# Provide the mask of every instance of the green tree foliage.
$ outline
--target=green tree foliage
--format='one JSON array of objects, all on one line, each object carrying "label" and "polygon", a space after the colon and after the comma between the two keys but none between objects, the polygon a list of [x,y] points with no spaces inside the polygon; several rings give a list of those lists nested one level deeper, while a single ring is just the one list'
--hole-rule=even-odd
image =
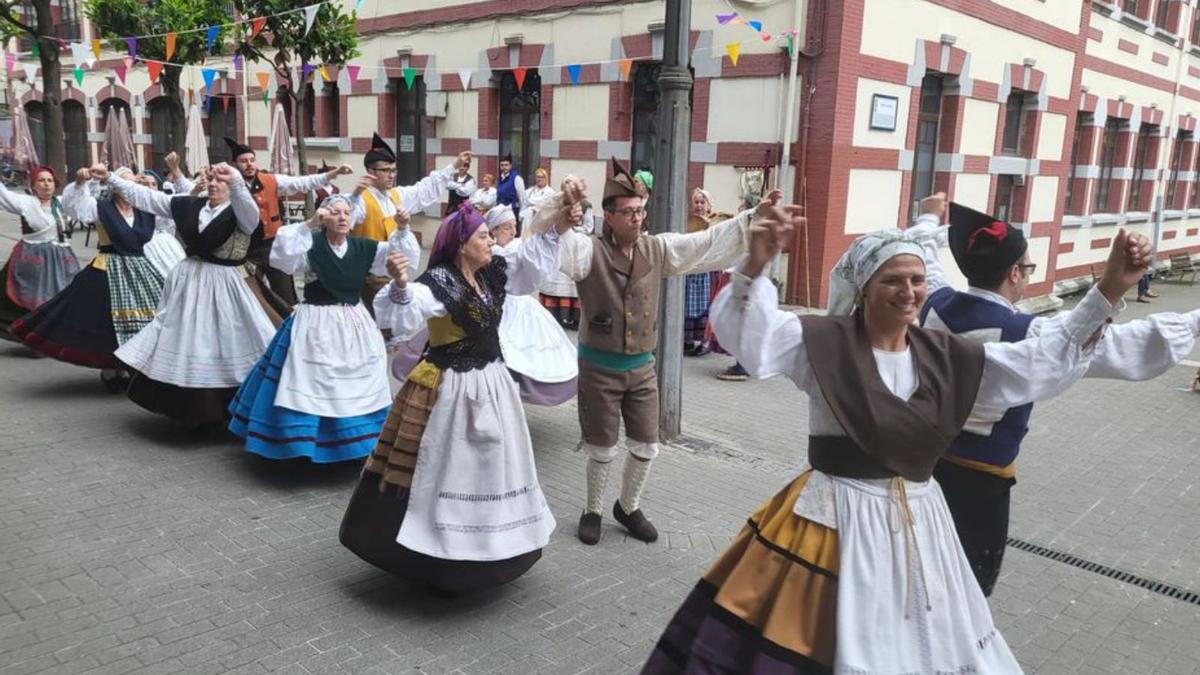
[{"label": "green tree foliage", "polygon": [[21,5],[20,0],[0,0],[0,34],[4,37],[28,37],[37,45],[42,77],[42,84],[46,157],[39,158],[44,164],[53,168],[62,175],[66,168],[65,139],[61,100],[61,68],[58,30],[51,13],[50,0],[30,0],[33,16],[19,16],[15,10]]},{"label": "green tree foliage", "polygon": [[[138,57],[175,64],[200,65],[209,58],[206,31],[195,29],[232,23],[230,3],[226,0],[157,0],[151,3],[140,0],[85,0],[85,13],[113,50],[127,52],[126,36],[157,36],[138,38],[137,47]],[[186,107],[179,91],[183,65],[165,65],[159,76],[165,95],[173,101],[171,107],[172,149],[183,156],[186,133]],[[219,54],[231,28],[220,27],[213,53]],[[176,32],[175,50],[169,60],[166,54],[166,33]],[[197,74],[194,81],[185,82],[189,87],[202,88],[202,81]],[[201,167],[188,167],[194,171]]]},{"label": "green tree foliage", "polygon": [[[305,16],[303,0],[233,0],[243,18],[266,17],[265,29],[251,39],[249,29],[236,50],[249,62],[270,63],[281,86],[279,95],[290,98],[293,113],[292,128],[297,142],[298,160],[302,169],[307,166],[305,139],[300,122],[304,111],[311,111],[312,100],[304,95],[304,83],[294,81],[292,71],[302,72],[302,65],[306,63],[318,68],[324,65],[341,65],[359,55],[356,26],[356,13],[345,13],[339,3],[327,3],[320,6],[311,30],[305,35]],[[315,70],[307,77],[320,78]]]}]

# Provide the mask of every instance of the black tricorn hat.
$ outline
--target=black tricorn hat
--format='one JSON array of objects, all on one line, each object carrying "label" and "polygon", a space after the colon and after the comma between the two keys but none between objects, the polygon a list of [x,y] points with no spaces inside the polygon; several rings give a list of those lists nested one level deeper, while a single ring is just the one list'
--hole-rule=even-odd
[{"label": "black tricorn hat", "polygon": [[364,157],[364,166],[368,167],[376,162],[396,163],[396,157],[395,153],[385,140],[375,132],[372,142],[371,147]]},{"label": "black tricorn hat", "polygon": [[248,145],[242,144],[235,140],[228,137],[225,137],[224,139],[231,152],[231,158],[235,160],[240,156],[244,154],[256,154],[254,149]]},{"label": "black tricorn hat", "polygon": [[988,215],[952,201],[949,205],[949,243],[952,254],[960,269],[969,280],[988,279],[1002,273],[1024,256],[1028,248],[1028,243],[1022,230]]}]

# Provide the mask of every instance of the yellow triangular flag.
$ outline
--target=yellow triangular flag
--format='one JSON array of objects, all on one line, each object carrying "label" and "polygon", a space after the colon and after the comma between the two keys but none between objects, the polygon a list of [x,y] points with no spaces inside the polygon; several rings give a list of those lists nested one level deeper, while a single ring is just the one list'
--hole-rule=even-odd
[{"label": "yellow triangular flag", "polygon": [[101,47],[101,43],[99,39],[91,39],[91,48],[94,55],[97,60],[100,58]]},{"label": "yellow triangular flag", "polygon": [[725,47],[726,52],[733,66],[736,67],[740,53],[740,43],[727,43]]},{"label": "yellow triangular flag", "polygon": [[632,59],[621,59],[618,63],[620,71],[624,80],[628,80],[630,76],[632,64]]},{"label": "yellow triangular flag", "polygon": [[328,82],[331,81],[331,77],[327,67],[323,65],[320,69],[320,72],[324,81]]}]

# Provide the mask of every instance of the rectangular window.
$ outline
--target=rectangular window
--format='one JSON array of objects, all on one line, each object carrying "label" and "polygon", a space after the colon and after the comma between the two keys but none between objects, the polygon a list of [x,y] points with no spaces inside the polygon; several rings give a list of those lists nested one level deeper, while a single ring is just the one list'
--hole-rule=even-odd
[{"label": "rectangular window", "polygon": [[653,172],[656,142],[658,137],[658,113],[661,96],[658,84],[658,76],[661,70],[661,63],[639,62],[635,68],[633,75],[633,99],[631,165],[635,170],[645,168]]},{"label": "rectangular window", "polygon": [[1082,215],[1084,211],[1084,196],[1086,192],[1086,178],[1079,175],[1079,167],[1086,128],[1092,124],[1092,115],[1085,113],[1078,113],[1073,137],[1066,189],[1065,206],[1067,214],[1076,215]]},{"label": "rectangular window", "polygon": [[1109,210],[1109,196],[1113,181],[1112,177],[1116,153],[1117,139],[1123,120],[1110,117],[1106,122],[1101,143],[1099,162],[1099,174],[1097,182],[1095,205],[1093,211],[1103,213]]},{"label": "rectangular window", "polygon": [[522,82],[518,85],[513,71],[503,71],[500,76],[499,89],[500,127],[500,157],[511,154],[518,173],[528,179],[540,164],[541,79],[537,69],[528,69]]},{"label": "rectangular window", "polygon": [[1011,221],[1012,211],[1012,201],[1016,178],[1014,175],[999,175],[997,179],[997,186],[993,208],[993,214],[996,219],[1007,222]]},{"label": "rectangular window", "polygon": [[1178,20],[1178,8],[1171,7],[1176,0],[1159,0],[1156,9],[1154,21],[1156,27],[1168,32],[1173,33],[1177,32]]},{"label": "rectangular window", "polygon": [[1155,168],[1151,165],[1156,164],[1149,156],[1154,137],[1158,135],[1158,126],[1144,123],[1140,126],[1136,141],[1133,162],[1133,174],[1126,209],[1133,211],[1149,209],[1149,204],[1144,204],[1142,198],[1145,193],[1143,184],[1147,179],[1148,172]]},{"label": "rectangular window", "polygon": [[1192,11],[1192,24],[1190,34],[1190,43],[1195,44],[1200,43],[1200,9]]},{"label": "rectangular window", "polygon": [[302,112],[301,123],[301,127],[306,137],[314,137],[318,135],[318,131],[316,123],[316,111],[318,103],[315,93],[315,89],[311,81],[304,84],[304,99],[301,108]]},{"label": "rectangular window", "polygon": [[[929,73],[922,79],[921,94],[919,106],[916,146],[914,154],[912,198],[914,203],[933,193],[933,182],[943,91],[943,79],[939,74]],[[910,216],[916,216],[915,210]]]},{"label": "rectangular window", "polygon": [[392,84],[396,94],[396,125],[397,185],[410,185],[419,181],[426,175],[425,166],[425,127],[426,87],[423,76],[416,76],[410,89],[403,79],[392,80]]},{"label": "rectangular window", "polygon": [[237,122],[237,109],[238,101],[229,97],[211,104],[208,114],[209,132],[209,141],[208,150],[210,163],[229,162],[233,160],[230,150],[224,139],[227,137],[233,139],[238,139]]},{"label": "rectangular window", "polygon": [[1025,118],[1024,104],[1026,97],[1025,92],[1014,91],[1007,97],[1005,112],[1005,122],[1002,139],[1001,153],[1008,155],[1021,155],[1024,148]]},{"label": "rectangular window", "polygon": [[1122,0],[1122,10],[1126,13],[1141,16],[1139,9],[1140,9],[1141,0]]},{"label": "rectangular window", "polygon": [[1179,176],[1182,163],[1182,157],[1188,132],[1178,131],[1172,145],[1170,172],[1166,189],[1166,195],[1163,208],[1170,209],[1176,208],[1178,193],[1180,186]]},{"label": "rectangular window", "polygon": [[326,82],[322,88],[322,95],[319,102],[323,113],[322,117],[321,134],[327,137],[337,137],[341,136],[340,127],[340,92],[337,84],[333,82]]}]

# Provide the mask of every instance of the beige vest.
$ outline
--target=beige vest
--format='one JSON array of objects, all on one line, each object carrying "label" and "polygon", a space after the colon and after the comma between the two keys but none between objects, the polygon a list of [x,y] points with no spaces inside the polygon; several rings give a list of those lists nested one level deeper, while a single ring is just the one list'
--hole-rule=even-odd
[{"label": "beige vest", "polygon": [[661,279],[666,245],[656,237],[642,235],[637,242],[632,259],[626,257],[608,234],[593,237],[593,253],[591,269],[587,277],[576,284],[581,306],[582,319],[579,329],[579,343],[594,349],[623,354],[640,354],[654,351],[657,346],[657,325]]}]

